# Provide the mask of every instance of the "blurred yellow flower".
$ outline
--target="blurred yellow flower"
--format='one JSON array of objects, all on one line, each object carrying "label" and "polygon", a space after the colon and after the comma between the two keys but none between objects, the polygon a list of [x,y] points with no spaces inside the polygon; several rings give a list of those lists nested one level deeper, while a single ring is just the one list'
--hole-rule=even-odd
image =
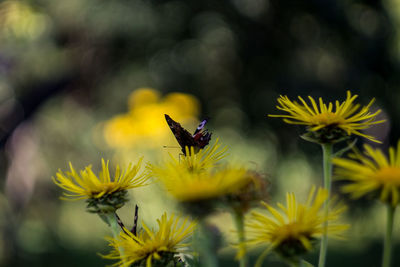
[{"label": "blurred yellow flower", "polygon": [[282,117],[286,123],[304,125],[308,126],[307,130],[313,135],[312,138],[322,143],[327,142],[334,142],[352,134],[357,135],[378,143],[381,143],[372,136],[361,133],[360,130],[367,129],[372,125],[384,122],[385,120],[375,121],[376,116],[381,112],[381,110],[371,113],[369,109],[375,100],[373,98],[368,105],[360,108],[360,104],[353,104],[358,95],[352,96],[350,91],[347,91],[347,99],[341,103],[338,101],[335,102],[335,111],[333,111],[334,103],[325,104],[321,98],[319,98],[319,106],[313,98],[309,96],[311,107],[299,96],[300,103],[291,100],[286,96],[281,96],[277,99],[279,104],[276,108],[290,114],[286,115],[268,115],[271,117]]},{"label": "blurred yellow flower", "polygon": [[[157,231],[150,229],[143,223],[143,229],[136,235],[135,235],[125,228],[120,234],[119,238],[109,238],[110,246],[114,249],[107,255],[102,256],[108,259],[120,260],[112,266],[130,266],[135,263],[139,266],[145,266],[150,267],[154,264],[154,260],[158,261],[157,266],[166,266],[172,261],[177,260],[175,256],[179,252],[187,253],[190,245],[189,243],[183,243],[191,237],[197,223],[189,221],[187,217],[180,223],[180,216],[175,217],[173,214],[168,220],[166,213],[164,213],[159,221],[157,220],[159,230]],[[121,256],[119,250],[121,247],[124,252],[123,256]]]},{"label": "blurred yellow flower", "polygon": [[169,154],[169,158],[165,163],[164,168],[158,168],[159,171],[165,171],[168,172],[160,175],[165,175],[170,173],[168,169],[173,169],[182,168],[189,171],[194,172],[200,172],[210,168],[216,167],[221,160],[226,156],[227,147],[220,148],[219,139],[217,139],[213,145],[211,145],[204,149],[200,149],[198,153],[194,153],[194,147],[185,147],[186,151],[186,156],[183,156],[178,159]]},{"label": "blurred yellow flower", "polygon": [[[317,192],[314,186],[309,193],[307,202],[304,204],[297,202],[294,193],[287,193],[286,198],[286,206],[278,203],[279,210],[264,202],[260,202],[269,213],[253,211],[247,219],[246,225],[247,243],[250,246],[268,245],[257,261],[256,266],[261,266],[263,260],[268,253],[273,250],[286,259],[294,259],[312,249],[316,239],[321,237],[326,230],[331,237],[341,237],[340,233],[347,229],[349,225],[339,224],[337,222],[340,214],[345,210],[345,206],[341,205],[334,205],[330,202],[331,208],[327,216],[324,215],[324,203],[328,198],[329,194],[327,190],[320,188]],[[330,222],[325,231],[324,222]]]},{"label": "blurred yellow flower", "polygon": [[128,99],[128,104],[129,110],[133,110],[137,107],[149,105],[158,103],[161,96],[160,92],[157,91],[151,88],[141,88],[136,90],[131,93]]},{"label": "blurred yellow flower", "polygon": [[165,121],[164,114],[169,114],[180,121],[194,123],[199,112],[199,101],[193,96],[188,94],[178,93],[169,93],[162,99],[159,92],[150,88],[142,88],[134,91],[130,96],[128,102],[129,112],[118,115],[104,123],[103,132],[106,141],[109,146],[116,148],[127,148],[140,145],[148,148],[161,146],[172,142],[172,137],[169,128]]},{"label": "blurred yellow flower", "polygon": [[[242,167],[222,166],[218,165],[219,161],[225,156],[226,147],[221,149],[217,139],[214,144],[205,149],[201,149],[197,154],[188,152],[186,156],[176,160],[171,154],[169,159],[160,165],[148,165],[149,175],[154,177],[161,181],[171,195],[177,200],[181,202],[193,202],[212,199],[227,195],[227,194],[236,192],[251,182],[251,178],[248,174],[248,170]],[[187,151],[190,148],[186,147]]]},{"label": "blurred yellow flower", "polygon": [[351,159],[337,158],[333,158],[333,164],[337,166],[335,172],[339,179],[344,179],[351,182],[343,187],[343,191],[350,194],[355,198],[359,198],[366,195],[371,195],[379,198],[382,202],[390,204],[393,206],[397,206],[400,200],[399,196],[400,186],[400,139],[397,145],[397,149],[390,147],[389,152],[389,158],[379,149],[374,149],[368,145],[364,145],[364,155],[357,153],[350,154]]},{"label": "blurred yellow flower", "polygon": [[105,163],[104,159],[102,159],[102,170],[97,177],[93,172],[90,165],[78,173],[76,171],[70,162],[70,171],[65,173],[59,170],[55,177],[52,178],[55,184],[69,192],[64,192],[65,199],[75,200],[84,199],[90,199],[88,208],[96,208],[95,212],[99,212],[98,207],[92,207],[92,205],[108,205],[112,207],[118,208],[122,206],[126,200],[125,197],[126,190],[129,189],[146,185],[148,177],[143,175],[138,175],[139,170],[141,165],[142,159],[135,165],[130,164],[126,170],[122,171],[118,164],[116,167],[115,175],[113,180],[111,179],[109,169],[109,162]]},{"label": "blurred yellow flower", "polygon": [[228,194],[236,192],[245,186],[250,182],[250,178],[247,174],[247,170],[245,168],[235,167],[224,167],[207,171],[196,173],[188,171],[172,169],[168,169],[169,173],[158,177],[172,196],[179,201],[184,202],[188,202],[205,200],[209,200],[227,195]]}]

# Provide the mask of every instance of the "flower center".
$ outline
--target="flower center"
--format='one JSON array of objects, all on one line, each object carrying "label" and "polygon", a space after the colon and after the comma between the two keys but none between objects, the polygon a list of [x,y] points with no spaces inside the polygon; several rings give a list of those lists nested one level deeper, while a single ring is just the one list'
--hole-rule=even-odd
[{"label": "flower center", "polygon": [[316,115],[311,118],[311,122],[315,125],[327,125],[340,124],[344,124],[345,122],[344,118],[332,112],[325,112]]},{"label": "flower center", "polygon": [[383,184],[392,184],[400,186],[400,169],[399,167],[395,167],[389,166],[391,167],[385,167],[379,170],[375,174],[375,178]]}]

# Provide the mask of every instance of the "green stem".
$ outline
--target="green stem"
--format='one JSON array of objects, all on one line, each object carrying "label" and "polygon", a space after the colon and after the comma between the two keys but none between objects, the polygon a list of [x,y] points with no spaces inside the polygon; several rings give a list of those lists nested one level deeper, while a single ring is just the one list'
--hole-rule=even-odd
[{"label": "green stem", "polygon": [[391,263],[392,240],[392,235],[394,218],[395,208],[395,207],[390,204],[387,204],[387,219],[386,232],[384,242],[384,249],[383,254],[382,267],[390,267]]},{"label": "green stem", "polygon": [[199,266],[210,267],[218,267],[218,261],[216,255],[216,251],[214,243],[212,239],[213,235],[212,234],[205,224],[204,220],[200,219],[198,223],[195,240],[194,241],[195,250],[199,253]]},{"label": "green stem", "polygon": [[[110,226],[113,236],[114,239],[118,239],[120,235],[120,231],[121,229],[119,225],[116,217],[114,213],[107,213],[103,215],[104,217],[107,221],[109,226]],[[121,260],[123,261],[124,257],[124,251],[122,247],[119,247],[119,251]]]},{"label": "green stem", "polygon": [[297,260],[295,260],[287,262],[290,267],[306,267],[303,261],[304,260],[299,259]]},{"label": "green stem", "polygon": [[239,209],[234,209],[233,214],[234,219],[236,226],[238,235],[239,249],[241,256],[239,259],[239,265],[240,267],[244,267],[248,266],[247,249],[246,250],[245,239],[244,220],[244,216],[243,212]]},{"label": "green stem", "polygon": [[[324,216],[327,217],[329,213],[329,207],[328,202],[330,195],[331,188],[332,172],[332,164],[331,160],[332,156],[333,146],[332,144],[322,144],[323,156],[323,161],[324,183],[324,187],[328,192],[328,198],[324,205]],[[321,239],[321,245],[320,249],[319,262],[318,267],[324,267],[325,265],[327,251],[328,243],[327,231],[328,225],[328,221],[324,221],[324,230],[323,235]]]}]

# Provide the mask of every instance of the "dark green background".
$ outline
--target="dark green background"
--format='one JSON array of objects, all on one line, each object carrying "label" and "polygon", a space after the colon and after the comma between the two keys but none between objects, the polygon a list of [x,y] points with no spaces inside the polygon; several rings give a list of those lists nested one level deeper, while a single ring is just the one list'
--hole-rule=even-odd
[{"label": "dark green background", "polygon": [[[268,140],[275,143],[279,158],[300,152],[310,155],[310,161],[319,163],[320,153],[318,147],[298,139],[303,129],[284,124],[280,119],[267,119],[266,114],[275,113],[276,98],[283,93],[292,98],[310,95],[328,100],[344,99],[348,89],[359,96],[358,102],[366,105],[374,96],[377,100],[374,109],[381,108],[387,122],[384,127],[376,128],[373,133],[383,141],[383,149],[398,141],[400,128],[399,51],[399,16],[391,1],[310,0],[306,1],[258,0],[204,1],[76,0],[61,1],[47,0],[20,1],[32,13],[45,17],[46,28],[36,36],[16,33],[9,29],[4,19],[7,15],[6,5],[13,1],[1,1],[0,26],[0,136],[1,154],[0,169],[4,179],[13,156],[8,149],[15,130],[27,123],[38,124],[42,116],[54,116],[55,123],[39,132],[43,140],[50,135],[52,141],[39,145],[50,171],[41,175],[50,176],[74,155],[80,159],[98,159],[98,151],[78,136],[72,136],[78,125],[69,125],[75,118],[64,123],[60,118],[77,115],[58,110],[69,100],[92,116],[91,123],[83,125],[88,129],[100,121],[125,111],[127,94],[139,87],[153,87],[165,93],[179,91],[193,94],[201,100],[202,115],[211,117],[209,129],[229,128],[240,133],[241,137],[250,140]],[[0,264],[6,266],[102,266],[105,262],[96,255],[98,248],[66,247],[58,239],[56,227],[59,191],[49,182],[37,185],[31,198],[25,200],[24,193],[7,195],[2,203],[2,254]],[[328,252],[328,266],[380,266],[381,240],[377,239],[359,253],[337,249]],[[45,232],[49,247],[34,253],[21,245],[18,229],[32,213],[40,217],[46,214]],[[370,208],[370,202],[350,202],[353,216]],[[394,266],[400,263],[399,248],[397,244],[394,249]],[[228,258],[221,259],[225,266],[234,266]],[[94,242],[98,244],[105,241],[96,235]],[[275,170],[265,170],[273,176]],[[270,266],[278,266],[277,262],[271,262]],[[398,235],[397,222],[394,231]],[[103,253],[108,252],[105,243]]]}]

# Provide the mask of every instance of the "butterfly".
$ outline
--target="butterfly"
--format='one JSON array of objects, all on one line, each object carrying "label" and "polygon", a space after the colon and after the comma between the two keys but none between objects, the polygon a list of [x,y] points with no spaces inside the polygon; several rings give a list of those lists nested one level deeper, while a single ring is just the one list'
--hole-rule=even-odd
[{"label": "butterfly", "polygon": [[204,129],[205,125],[208,121],[208,119],[203,120],[196,129],[192,136],[186,129],[185,129],[177,122],[172,119],[169,115],[165,114],[166,121],[179,144],[184,155],[186,156],[186,151],[185,147],[194,147],[195,154],[201,149],[208,145],[211,139],[212,134],[207,131],[209,130]]}]

